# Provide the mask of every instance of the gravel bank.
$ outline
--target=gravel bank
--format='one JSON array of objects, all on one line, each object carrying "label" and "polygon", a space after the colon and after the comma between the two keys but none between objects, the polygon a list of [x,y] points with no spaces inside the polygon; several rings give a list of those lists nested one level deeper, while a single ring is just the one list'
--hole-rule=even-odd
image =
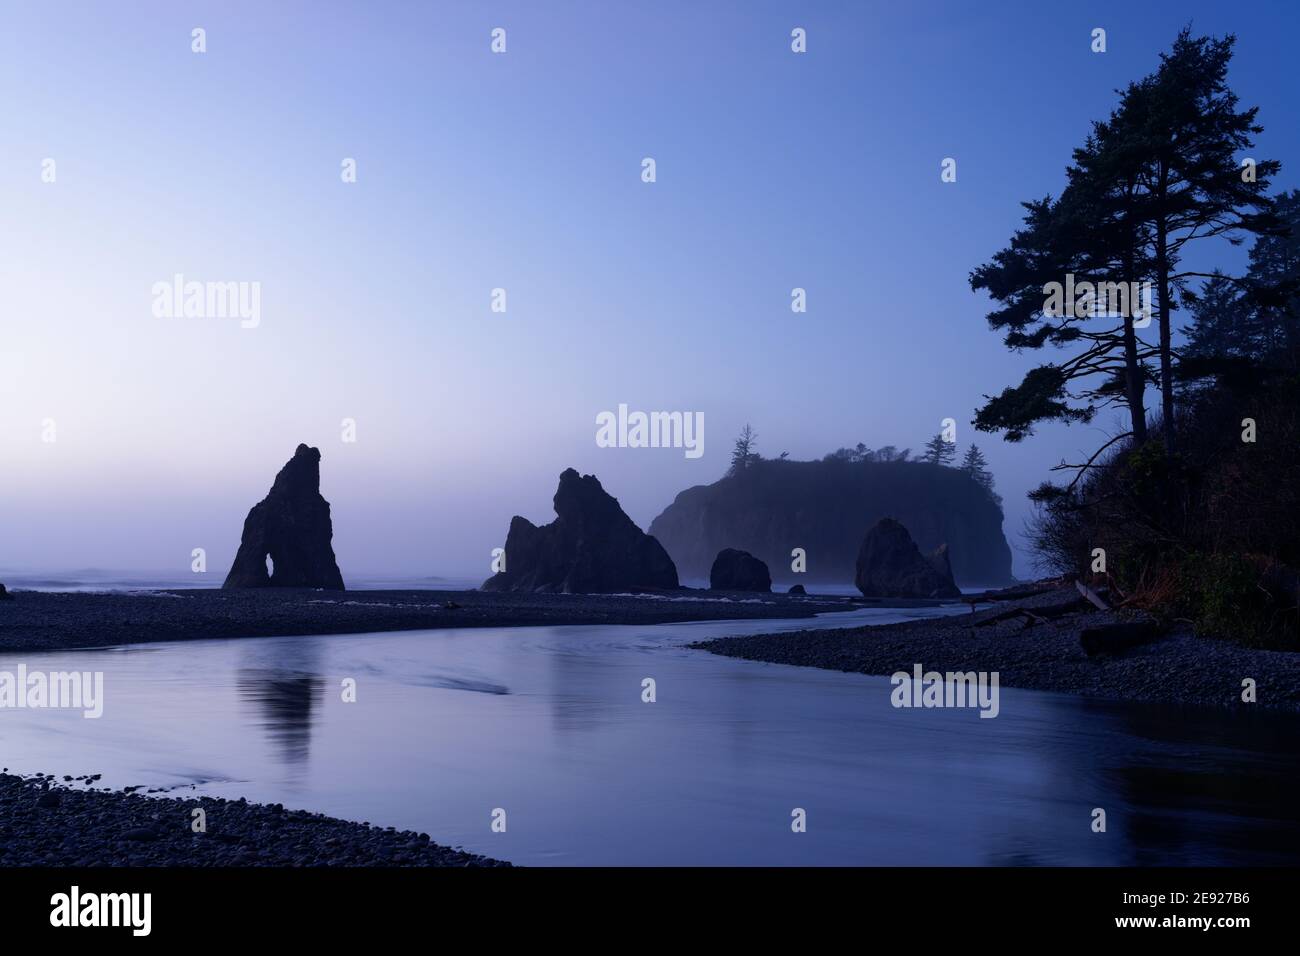
[{"label": "gravel bank", "polygon": [[853,606],[846,598],[813,598],[684,590],[641,595],[559,595],[420,590],[332,592],[294,589],[219,590],[215,589],[120,593],[62,593],[18,591],[12,600],[0,602],[0,652],[65,649],[175,640],[379,632],[438,628],[594,624],[652,624],[703,620],[811,617],[820,611],[845,610]]},{"label": "gravel bank", "polygon": [[[690,645],[716,654],[750,660],[887,676],[920,663],[928,671],[998,671],[1001,686],[1067,692],[1099,697],[1227,707],[1255,707],[1291,711],[1300,710],[1300,654],[1242,648],[1226,642],[1196,638],[1188,629],[1175,630],[1162,639],[1115,655],[1086,656],[1079,643],[1080,630],[1115,621],[1115,612],[1078,609],[1078,594],[1071,589],[1048,592],[967,615],[847,629],[806,631],[715,639]],[[1032,626],[1015,619],[975,627],[1011,607],[1056,611],[1069,606],[1071,612]],[[1243,678],[1257,681],[1257,703],[1250,706],[1241,702]]]},{"label": "gravel bank", "polygon": [[[365,866],[510,866],[502,862],[432,843],[428,834],[380,828],[303,811],[287,810],[279,804],[262,805],[203,796],[187,799],[149,797],[121,792],[85,789],[95,783],[92,778],[67,779],[0,773],[0,866]],[[194,809],[205,811],[206,833],[193,832]]]}]

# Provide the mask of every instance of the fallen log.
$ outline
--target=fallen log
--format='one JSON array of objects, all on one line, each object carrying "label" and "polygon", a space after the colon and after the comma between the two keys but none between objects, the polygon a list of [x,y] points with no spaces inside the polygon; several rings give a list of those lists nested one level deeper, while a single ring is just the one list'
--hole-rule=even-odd
[{"label": "fallen log", "polygon": [[1055,579],[1046,581],[1036,582],[999,589],[989,590],[964,596],[963,600],[972,604],[977,603],[996,602],[1017,600],[1042,594],[1061,589],[1065,584],[1060,580]]},{"label": "fallen log", "polygon": [[1094,590],[1081,580],[1076,580],[1075,585],[1080,594],[1100,610],[1110,610],[1112,606]]},{"label": "fallen log", "polygon": [[981,620],[974,623],[973,627],[980,627],[1019,617],[1023,617],[1035,623],[1046,623],[1050,620],[1076,613],[1082,609],[1086,604],[1080,599],[1057,605],[1038,606],[1031,610],[1025,608],[1017,607],[998,611]]},{"label": "fallen log", "polygon": [[1156,622],[1151,620],[1139,620],[1109,623],[1086,628],[1080,632],[1079,639],[1083,650],[1089,658],[1102,654],[1115,654],[1130,648],[1151,642],[1159,638],[1163,632]]},{"label": "fallen log", "polygon": [[1012,608],[1001,611],[975,623],[973,627],[982,627],[1012,619],[1021,618],[1026,621],[1027,627],[1036,624],[1048,624],[1048,617],[1023,608]]}]

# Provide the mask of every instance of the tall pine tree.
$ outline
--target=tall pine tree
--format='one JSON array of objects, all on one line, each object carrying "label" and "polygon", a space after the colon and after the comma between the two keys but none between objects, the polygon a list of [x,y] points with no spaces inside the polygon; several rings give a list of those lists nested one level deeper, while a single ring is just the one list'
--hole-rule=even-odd
[{"label": "tall pine tree", "polygon": [[951,464],[955,456],[955,444],[946,440],[941,433],[937,433],[925,446],[925,454],[921,457],[923,461],[933,464],[946,466]]},{"label": "tall pine tree", "polygon": [[[1069,352],[1065,358],[1029,369],[1021,383],[993,396],[976,412],[975,426],[1019,442],[1042,421],[1088,422],[1106,404],[1127,405],[1131,428],[1102,447],[1127,437],[1140,444],[1146,437],[1145,390],[1149,380],[1159,381],[1165,446],[1174,445],[1174,379],[1177,356],[1172,346],[1171,315],[1190,280],[1203,274],[1181,268],[1185,247],[1198,239],[1220,237],[1239,242],[1241,233],[1269,234],[1278,230],[1265,191],[1278,163],[1264,160],[1242,169],[1237,161],[1259,131],[1255,109],[1240,110],[1225,80],[1235,38],[1193,38],[1185,28],[1154,73],[1124,90],[1116,110],[1075,150],[1062,196],[1026,202],[1025,223],[1005,248],[971,274],[972,289],[987,291],[999,306],[987,316],[991,328],[1004,331],[1004,345],[1015,351],[1053,347]],[[1055,313],[1045,307],[1048,283],[1063,283],[1071,273],[1078,280],[1111,283],[1151,282],[1158,340],[1148,345],[1137,332],[1132,301],[1119,322],[1067,303]]]}]

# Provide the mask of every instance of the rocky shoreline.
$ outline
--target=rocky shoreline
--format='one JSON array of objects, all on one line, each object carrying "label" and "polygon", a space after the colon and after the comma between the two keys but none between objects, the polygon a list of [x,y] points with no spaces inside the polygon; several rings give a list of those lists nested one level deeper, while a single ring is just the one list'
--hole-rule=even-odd
[{"label": "rocky shoreline", "polygon": [[[315,866],[454,867],[510,866],[504,862],[433,843],[428,834],[377,827],[271,804],[255,804],[206,796],[187,798],[148,797],[133,793],[93,789],[95,775],[57,778],[50,775],[21,776],[0,771],[0,867],[33,866],[81,866],[292,867]],[[205,832],[195,832],[196,811],[201,809]]]},{"label": "rocky shoreline", "polygon": [[114,646],[132,643],[224,638],[343,634],[448,628],[594,624],[643,625],[705,620],[810,617],[824,611],[847,610],[856,605],[844,597],[794,597],[780,594],[724,593],[686,589],[630,594],[580,595],[421,590],[375,590],[343,592],[306,589],[263,588],[235,590],[218,589],[97,593],[18,591],[0,606],[0,653]]},{"label": "rocky shoreline", "polygon": [[[1024,595],[973,613],[892,624],[719,638],[689,645],[720,655],[750,660],[876,675],[910,672],[918,662],[928,671],[998,671],[1001,686],[1063,692],[1105,698],[1286,711],[1300,711],[1300,654],[1245,648],[1225,641],[1197,638],[1187,626],[1177,626],[1158,639],[1112,653],[1085,654],[1080,636],[1125,623],[1125,612],[1097,609],[1083,601],[1073,587],[1039,590],[1024,588]],[[1256,682],[1256,703],[1242,703],[1243,680],[1249,678]]]}]

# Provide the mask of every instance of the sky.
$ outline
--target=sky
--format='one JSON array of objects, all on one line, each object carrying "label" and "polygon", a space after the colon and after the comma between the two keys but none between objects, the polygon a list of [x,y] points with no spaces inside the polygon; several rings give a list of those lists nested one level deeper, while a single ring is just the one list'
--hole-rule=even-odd
[{"label": "sky", "polygon": [[[188,569],[198,547],[219,579],[232,561],[245,515],[301,441],[321,448],[322,492],[332,505],[336,551],[343,574],[486,575],[514,513],[544,524],[561,470],[594,473],[643,528],[684,489],[722,477],[736,433],[752,423],[761,454],[813,459],[846,444],[921,448],[946,417],[957,420],[959,454],[972,439],[985,451],[1004,501],[1017,574],[1034,571],[1023,537],[1027,491],[1113,434],[1116,414],[1082,427],[1048,427],[1018,446],[970,427],[976,407],[1047,356],[1009,354],[984,320],[990,303],[970,290],[967,275],[1009,241],[1027,200],[1060,191],[1071,150],[1115,104],[1115,89],[1152,71],[1180,28],[1239,37],[1229,85],[1261,114],[1257,156],[1283,160],[1276,190],[1300,187],[1294,48],[1300,11],[1293,2],[1013,3],[546,2],[72,3],[1,1],[0,13],[0,519],[0,569]],[[595,416],[619,407],[704,414],[704,455],[687,458],[682,449],[597,447]],[[156,282],[257,282],[259,317],[156,315]],[[1239,271],[1245,252],[1220,243],[1206,264]],[[1091,52],[1093,27],[1106,29],[1106,53]],[[957,182],[941,182],[941,161],[956,159]],[[807,53],[791,51],[792,29],[806,30]],[[807,312],[791,311],[793,288],[806,289]],[[505,289],[505,312],[492,311],[493,289]],[[205,30],[206,52],[194,53],[193,29]],[[491,50],[495,28],[505,30],[505,53]],[[655,182],[643,182],[644,158],[655,160]]]}]

